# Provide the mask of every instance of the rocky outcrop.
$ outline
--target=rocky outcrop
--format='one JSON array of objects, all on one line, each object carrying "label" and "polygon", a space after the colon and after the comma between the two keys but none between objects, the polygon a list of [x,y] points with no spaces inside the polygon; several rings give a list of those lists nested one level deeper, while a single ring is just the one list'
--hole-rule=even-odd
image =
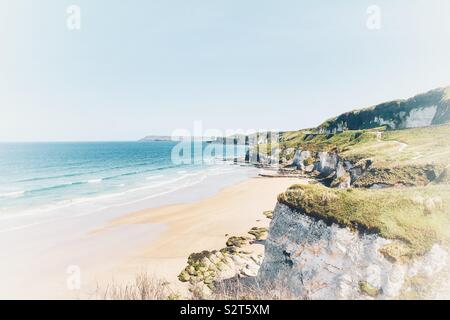
[{"label": "rocky outcrop", "polygon": [[[177,278],[181,281],[189,283],[189,290],[199,297],[204,298],[211,296],[216,284],[229,279],[256,277],[258,271],[262,262],[263,257],[262,244],[265,240],[268,232],[267,228],[261,227],[254,227],[247,233],[254,237],[242,236],[231,236],[226,242],[226,247],[219,250],[205,251],[191,254],[188,258],[187,265]],[[263,213],[269,220],[272,216],[272,212],[267,211]]]},{"label": "rocky outcrop", "polygon": [[400,129],[421,127],[438,124],[450,123],[450,101],[448,93],[450,91],[450,87],[438,89],[413,97],[407,100],[398,100],[380,104],[373,107],[345,113],[335,118],[328,120],[319,127],[320,132],[325,133],[332,133],[341,132],[344,130],[357,130],[374,128],[382,126],[386,126],[390,129]]},{"label": "rocky outcrop", "polygon": [[229,250],[233,247],[236,248],[234,243],[227,248],[221,250],[211,251],[205,251],[198,253],[191,254],[188,259],[188,264],[178,277],[181,282],[189,282],[191,291],[195,291],[202,296],[206,297],[210,295],[214,289],[214,283],[236,277],[255,277],[262,261],[262,254],[251,253],[240,250]]},{"label": "rocky outcrop", "polygon": [[434,182],[438,184],[450,184],[450,166],[447,166],[437,178]]},{"label": "rocky outcrop", "polygon": [[326,176],[331,175],[329,174],[335,173],[338,167],[339,159],[338,155],[336,153],[322,152],[318,152],[317,156],[318,160],[316,163],[315,168],[318,171],[322,174]]},{"label": "rocky outcrop", "polygon": [[314,152],[307,150],[296,150],[292,163],[294,167],[306,173],[316,172],[320,176],[325,177],[329,185],[338,188],[349,188],[367,169],[371,165],[371,160],[366,160],[355,163],[340,158],[336,152]]},{"label": "rocky outcrop", "polygon": [[258,275],[258,280],[262,283],[283,281],[296,296],[305,296],[311,299],[384,299],[398,297],[408,290],[412,279],[418,278],[427,279],[434,276],[446,267],[448,263],[448,255],[437,243],[423,256],[413,261],[405,262],[393,261],[381,253],[384,248],[394,242],[374,234],[365,234],[334,224],[327,224],[322,220],[311,217],[293,209],[282,203],[278,203],[275,209],[274,214],[265,248],[265,256]]},{"label": "rocky outcrop", "polygon": [[297,169],[302,170],[308,172],[312,172],[313,169],[314,171],[314,164],[309,162],[312,157],[311,151],[307,151],[297,150],[294,155],[293,164]]}]

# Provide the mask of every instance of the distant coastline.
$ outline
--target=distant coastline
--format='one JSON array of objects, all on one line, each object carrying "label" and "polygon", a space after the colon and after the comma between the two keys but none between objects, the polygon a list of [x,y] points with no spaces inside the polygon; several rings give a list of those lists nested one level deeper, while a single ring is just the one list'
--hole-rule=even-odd
[{"label": "distant coastline", "polygon": [[217,140],[215,138],[205,137],[200,137],[180,136],[167,136],[149,135],[137,141],[142,142],[151,142],[166,141],[164,142],[171,141],[186,141],[188,140],[195,141],[212,142]]}]

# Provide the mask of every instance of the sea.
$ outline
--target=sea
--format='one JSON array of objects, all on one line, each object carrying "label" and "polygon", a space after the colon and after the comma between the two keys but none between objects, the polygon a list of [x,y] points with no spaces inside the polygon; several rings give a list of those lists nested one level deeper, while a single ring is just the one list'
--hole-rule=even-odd
[{"label": "sea", "polygon": [[200,142],[200,152],[192,152],[192,161],[173,161],[173,150],[180,143],[176,141],[150,141],[146,142],[65,142],[37,143],[0,143],[0,232],[8,232],[56,220],[96,214],[109,211],[124,212],[180,202],[192,201],[216,192],[221,188],[255,175],[255,169],[247,166],[238,165],[233,162],[234,157],[244,158],[245,150],[244,146],[229,146],[222,152],[208,152],[206,157],[204,150],[211,148],[210,144]]}]

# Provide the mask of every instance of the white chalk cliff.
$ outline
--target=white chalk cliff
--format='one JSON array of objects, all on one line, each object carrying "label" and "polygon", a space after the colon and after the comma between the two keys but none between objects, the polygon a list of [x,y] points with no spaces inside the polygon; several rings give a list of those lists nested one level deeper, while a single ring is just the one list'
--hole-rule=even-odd
[{"label": "white chalk cliff", "polygon": [[290,208],[284,204],[278,203],[274,212],[274,216],[265,248],[265,257],[258,274],[258,278],[261,283],[283,281],[295,295],[315,299],[389,299],[399,297],[402,293],[407,292],[409,280],[415,277],[431,277],[443,270],[448,264],[448,255],[438,244],[434,245],[429,252],[422,257],[409,263],[403,263],[390,261],[380,253],[380,248],[392,242],[374,234],[364,234],[334,225],[328,225],[323,221],[310,217]]}]

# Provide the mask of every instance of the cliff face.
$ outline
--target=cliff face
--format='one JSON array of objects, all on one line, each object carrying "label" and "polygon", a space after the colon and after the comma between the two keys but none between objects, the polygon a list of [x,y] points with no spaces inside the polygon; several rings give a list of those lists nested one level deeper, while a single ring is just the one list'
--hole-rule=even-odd
[{"label": "cliff face", "polygon": [[300,211],[294,210],[284,204],[278,203],[274,212],[274,216],[265,248],[265,257],[257,277],[262,283],[282,281],[288,285],[290,290],[296,295],[303,296],[313,299],[369,299],[374,298],[381,299],[397,297],[410,289],[412,279],[428,279],[443,270],[448,262],[448,255],[437,243],[423,256],[407,263],[390,261],[381,252],[383,248],[393,242],[375,234],[362,234],[334,224],[327,224],[323,221],[306,215]]},{"label": "cliff face", "polygon": [[390,129],[400,129],[422,127],[432,125],[450,123],[450,101],[449,97],[450,87],[447,88],[437,89],[414,97],[407,100],[398,100],[380,104],[373,107],[345,113],[322,124],[319,128],[322,133],[332,133],[341,132],[345,129],[354,130],[368,129],[382,126],[386,126]]}]

